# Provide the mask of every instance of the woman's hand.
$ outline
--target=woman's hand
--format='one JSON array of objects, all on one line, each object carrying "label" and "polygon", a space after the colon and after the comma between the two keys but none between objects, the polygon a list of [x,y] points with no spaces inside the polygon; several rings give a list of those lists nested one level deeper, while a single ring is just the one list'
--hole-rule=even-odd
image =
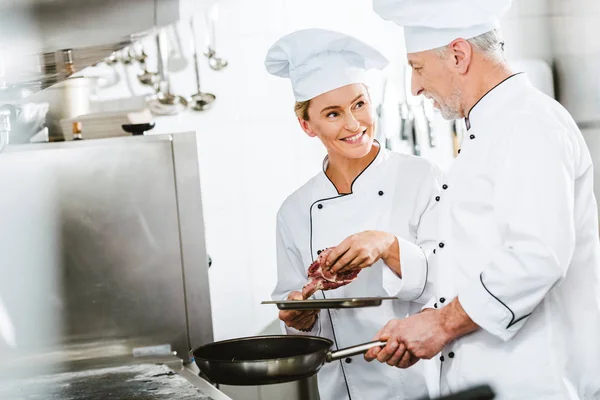
[{"label": "woman's hand", "polygon": [[[318,310],[281,310],[279,313],[279,319],[283,321],[287,326],[302,331],[308,331],[314,326],[319,312]],[[288,296],[287,300],[303,300],[302,292],[296,291],[292,291]]]},{"label": "woman's hand", "polygon": [[382,258],[390,268],[396,271],[396,265],[399,272],[399,248],[398,242],[395,236],[389,233],[378,231],[365,231],[350,236],[332,250],[325,261],[325,269],[330,270],[331,274],[347,272],[353,270],[369,267]]}]

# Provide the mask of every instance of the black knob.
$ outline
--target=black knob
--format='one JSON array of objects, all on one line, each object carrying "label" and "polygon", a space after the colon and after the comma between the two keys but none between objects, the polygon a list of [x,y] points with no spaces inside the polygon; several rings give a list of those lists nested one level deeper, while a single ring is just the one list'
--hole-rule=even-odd
[{"label": "black knob", "polygon": [[438,300],[442,303],[444,303],[446,299],[443,297],[442,297]]},{"label": "black knob", "polygon": [[448,189],[448,185],[446,184],[445,184],[441,187],[445,190]]},{"label": "black knob", "polygon": [[439,202],[440,200],[440,196],[436,196],[435,199],[435,200]]},{"label": "black knob", "polygon": [[318,206],[318,209],[322,209],[323,207],[323,205],[322,204],[318,204],[317,208]]},{"label": "black knob", "polygon": [[345,362],[348,364],[350,364],[352,361],[353,360],[349,357],[345,359]]},{"label": "black knob", "polygon": [[439,245],[440,248],[442,248],[446,245],[442,242],[440,242]]},{"label": "black knob", "polygon": [[382,191],[380,191],[378,192],[379,196],[383,196],[384,194],[384,192]]},{"label": "black knob", "polygon": [[211,259],[210,255],[208,255],[208,267],[211,267],[212,263],[212,257]]},{"label": "black knob", "polygon": [[122,125],[122,129],[127,132],[132,134],[133,135],[142,135],[147,131],[152,130],[155,126],[155,122],[150,122],[152,123],[136,124],[126,124]]},{"label": "black knob", "polygon": [[470,139],[475,139],[475,135],[473,134],[471,134],[470,137]]},{"label": "black knob", "polygon": [[454,358],[455,354],[454,352],[449,352],[448,356],[451,358]]}]

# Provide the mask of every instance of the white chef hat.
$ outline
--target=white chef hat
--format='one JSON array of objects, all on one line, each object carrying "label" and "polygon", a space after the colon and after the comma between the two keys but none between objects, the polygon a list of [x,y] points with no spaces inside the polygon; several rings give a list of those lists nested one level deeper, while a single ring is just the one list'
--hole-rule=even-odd
[{"label": "white chef hat", "polygon": [[499,28],[499,18],[510,8],[511,0],[373,0],[374,10],[384,19],[392,21],[403,27],[407,52],[411,53],[429,50],[447,45],[457,38],[469,39],[495,29]]},{"label": "white chef hat", "polygon": [[372,47],[350,36],[337,32],[320,29],[308,29],[294,32],[281,38],[268,50],[265,61],[265,67],[270,74],[291,79],[294,94],[297,101],[305,101],[332,90],[354,83],[365,83],[365,72],[371,68],[382,69],[388,64],[388,60],[378,51]]}]

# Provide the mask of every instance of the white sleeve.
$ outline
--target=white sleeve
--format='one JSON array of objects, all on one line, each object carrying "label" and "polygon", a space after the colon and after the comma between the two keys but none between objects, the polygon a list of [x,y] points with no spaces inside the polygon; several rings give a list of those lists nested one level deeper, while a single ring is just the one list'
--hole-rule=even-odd
[{"label": "white sleeve", "polygon": [[[280,211],[277,216],[276,248],[277,258],[277,283],[272,295],[272,300],[285,300],[292,291],[301,291],[302,287],[307,283],[306,269],[302,264],[299,250],[295,245],[291,234]],[[283,332],[289,334],[315,335],[318,336],[320,332],[320,324],[321,316],[320,314],[310,332],[299,331],[293,328],[289,328],[281,320],[280,322]]]},{"label": "white sleeve", "polygon": [[432,270],[428,259],[436,245],[438,234],[438,217],[436,196],[438,196],[443,182],[443,175],[440,169],[430,163],[430,168],[424,179],[419,191],[413,217],[410,222],[411,231],[415,232],[416,239],[414,243],[401,237],[397,237],[400,250],[400,262],[402,274],[401,280],[391,268],[385,268],[383,274],[383,285],[388,295],[397,297],[402,300],[423,303],[433,296],[434,287],[433,280],[435,275]]},{"label": "white sleeve", "polygon": [[470,318],[483,329],[503,340],[510,340],[523,325],[526,319],[552,288],[564,278],[573,255],[575,244],[574,202],[575,196],[575,145],[570,139],[565,127],[528,115],[517,119],[513,129],[507,132],[507,139],[494,150],[503,155],[503,160],[495,174],[493,206],[497,222],[495,229],[500,234],[501,242],[493,252],[492,258],[466,289],[459,293],[459,301]]}]

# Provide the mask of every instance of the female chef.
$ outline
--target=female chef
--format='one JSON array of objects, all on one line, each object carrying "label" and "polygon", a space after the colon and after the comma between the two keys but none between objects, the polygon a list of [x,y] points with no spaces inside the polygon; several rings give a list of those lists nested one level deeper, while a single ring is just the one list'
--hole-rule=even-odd
[{"label": "female chef", "polygon": [[[318,256],[320,250],[359,240],[362,251],[354,261],[363,268],[355,281],[344,287],[315,293],[316,298],[332,298],[401,295],[401,300],[384,301],[380,307],[313,311],[282,311],[279,316],[288,334],[305,334],[326,337],[332,340],[337,349],[370,341],[380,327],[391,319],[404,317],[419,310],[421,305],[413,302],[423,296],[420,289],[428,273],[425,258],[427,249],[435,245],[436,223],[432,209],[436,203],[441,177],[439,170],[427,160],[417,157],[389,152],[374,140],[375,117],[368,90],[364,83],[365,72],[371,68],[382,69],[389,63],[377,50],[354,38],[340,33],[317,29],[296,31],[280,39],[269,49],[265,62],[268,73],[290,79],[296,100],[295,111],[301,127],[308,136],[318,138],[327,150],[322,171],[289,196],[282,205],[277,216],[277,249],[278,281],[272,296],[274,300],[301,299],[300,289],[307,283],[307,268]],[[414,399],[428,394],[422,370],[388,368],[385,364],[368,364],[360,355],[324,365],[317,376],[321,400]]]}]

